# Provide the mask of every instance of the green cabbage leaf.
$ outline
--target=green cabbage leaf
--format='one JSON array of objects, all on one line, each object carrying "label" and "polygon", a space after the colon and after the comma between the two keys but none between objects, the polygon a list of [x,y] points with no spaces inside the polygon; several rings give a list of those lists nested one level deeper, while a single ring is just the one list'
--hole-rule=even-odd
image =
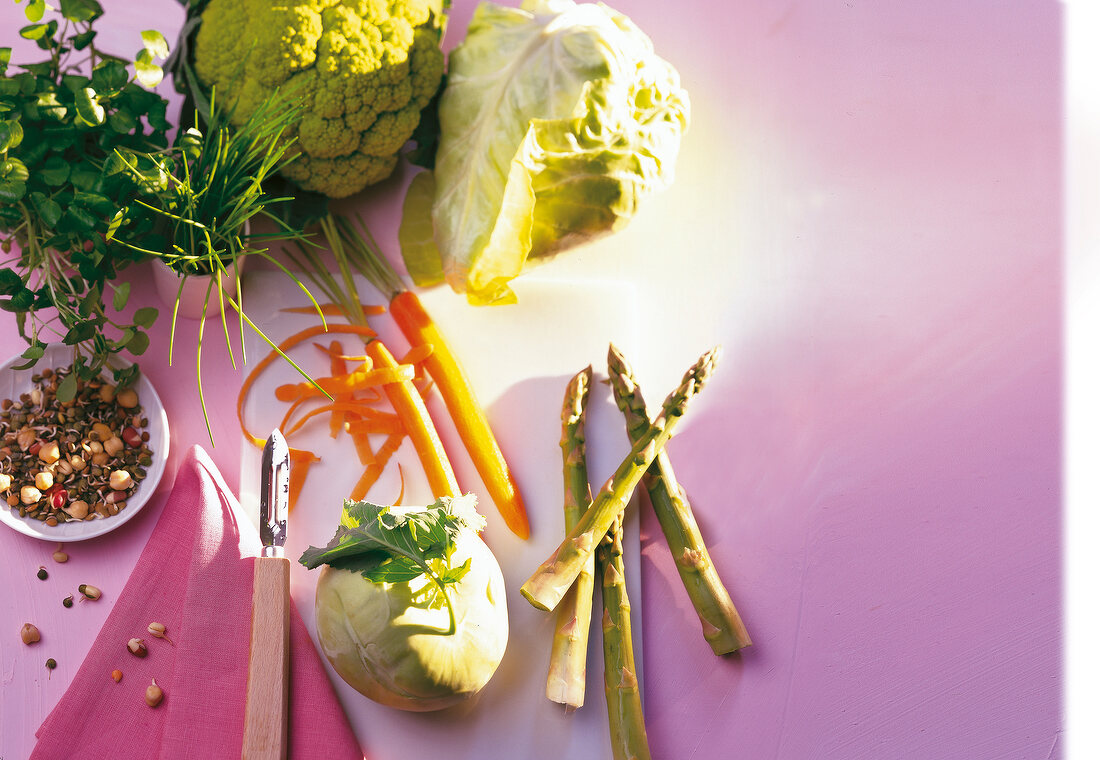
[{"label": "green cabbage leaf", "polygon": [[415,181],[406,200],[400,236],[407,267],[417,283],[425,285],[445,279],[456,292],[465,293],[471,303],[502,303],[516,300],[509,283],[530,264],[625,226],[644,198],[672,182],[675,160],[689,117],[689,101],[675,68],[655,54],[650,39],[624,15],[601,4],[577,4],[570,0],[527,0],[519,9],[483,2],[478,6],[465,39],[451,54],[447,86],[438,105],[441,133],[433,178]]}]

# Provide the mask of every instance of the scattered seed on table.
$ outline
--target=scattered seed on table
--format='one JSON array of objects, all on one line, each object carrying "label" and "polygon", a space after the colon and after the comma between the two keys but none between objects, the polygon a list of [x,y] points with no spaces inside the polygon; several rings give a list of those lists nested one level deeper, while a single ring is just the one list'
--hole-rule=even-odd
[{"label": "scattered seed on table", "polygon": [[22,627],[20,632],[22,642],[27,645],[31,645],[37,643],[41,640],[41,636],[37,627],[31,623],[25,623]]}]

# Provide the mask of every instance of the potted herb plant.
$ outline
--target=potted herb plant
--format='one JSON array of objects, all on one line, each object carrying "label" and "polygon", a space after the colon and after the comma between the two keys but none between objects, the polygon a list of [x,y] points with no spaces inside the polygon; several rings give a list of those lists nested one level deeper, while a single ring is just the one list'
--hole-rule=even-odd
[{"label": "potted herb plant", "polygon": [[[159,32],[143,32],[144,47],[131,62],[96,48],[94,23],[104,12],[96,0],[65,0],[55,18],[43,20],[48,6],[41,0],[26,0],[25,15],[30,23],[18,31],[47,55],[37,63],[12,64],[10,48],[0,48],[0,247],[7,255],[0,270],[0,308],[16,313],[19,332],[29,343],[23,367],[30,368],[43,356],[47,344],[58,340],[75,348],[72,382],[58,391],[63,400],[76,391],[76,380],[99,376],[113,355],[124,350],[140,356],[150,343],[145,331],[156,319],[156,309],[139,309],[128,318],[121,314],[128,302],[129,284],[116,282],[117,272],[141,257],[139,253],[110,242],[108,232],[112,218],[135,194],[135,180],[126,174],[107,172],[106,161],[117,149],[147,151],[166,146],[166,101],[151,90],[163,76],[154,59],[167,56],[167,44]],[[127,384],[137,375],[135,365],[115,373],[116,383]]]},{"label": "potted herb plant", "polygon": [[[105,163],[107,176],[125,175],[138,188],[138,196],[115,216],[107,236],[141,255],[152,256],[162,297],[172,308],[172,342],[179,315],[200,319],[199,350],[201,356],[203,325],[208,316],[219,317],[232,361],[233,349],[225,313],[227,306],[238,312],[242,345],[245,322],[274,347],[265,334],[245,315],[240,277],[246,260],[260,257],[284,271],[309,295],[303,283],[268,252],[267,243],[272,240],[303,241],[306,236],[271,209],[293,199],[267,192],[263,185],[295,157],[294,139],[287,136],[301,116],[304,102],[291,91],[273,90],[240,126],[231,126],[232,111],[217,103],[214,93],[203,104],[203,128],[192,127],[181,132],[172,146],[154,152],[119,146]],[[153,224],[153,233],[138,237],[130,229],[144,227]],[[253,222],[261,222],[273,231],[263,233],[250,228]],[[197,386],[202,400],[201,375]]]}]

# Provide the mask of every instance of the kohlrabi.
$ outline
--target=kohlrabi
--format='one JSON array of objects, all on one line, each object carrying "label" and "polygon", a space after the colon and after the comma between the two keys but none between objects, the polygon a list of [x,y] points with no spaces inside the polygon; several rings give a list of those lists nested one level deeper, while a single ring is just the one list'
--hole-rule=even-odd
[{"label": "kohlrabi", "polygon": [[478,534],[485,521],[476,511],[473,495],[454,498],[444,497],[428,507],[386,507],[363,502],[346,502],[337,533],[325,548],[309,548],[299,560],[310,569],[325,563],[316,591],[317,630],[322,650],[338,674],[349,684],[374,701],[404,710],[423,711],[445,708],[475,695],[490,679],[504,655],[508,634],[504,581],[497,561]]}]

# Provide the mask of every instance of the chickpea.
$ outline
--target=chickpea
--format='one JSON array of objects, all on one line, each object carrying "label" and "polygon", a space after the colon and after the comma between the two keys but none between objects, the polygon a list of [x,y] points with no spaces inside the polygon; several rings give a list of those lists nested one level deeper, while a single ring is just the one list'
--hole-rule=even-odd
[{"label": "chickpea", "polygon": [[116,436],[112,436],[103,442],[103,451],[110,456],[115,456],[123,449],[124,445],[122,440]]},{"label": "chickpea", "polygon": [[52,464],[58,461],[60,457],[60,450],[57,441],[50,441],[42,446],[38,452],[39,459],[46,464]]},{"label": "chickpea", "polygon": [[35,487],[40,491],[46,491],[54,485],[54,478],[53,474],[47,471],[41,471],[35,474]]},{"label": "chickpea", "polygon": [[110,487],[114,490],[119,491],[125,490],[131,487],[133,483],[130,473],[124,470],[115,470],[110,473],[109,480]]},{"label": "chickpea", "polygon": [[40,490],[33,486],[23,486],[20,491],[20,501],[25,505],[29,506],[37,503],[42,498],[42,494]]},{"label": "chickpea", "polygon": [[136,392],[131,388],[127,388],[118,392],[117,391],[115,398],[120,407],[127,408],[132,408],[138,405],[138,397]]}]

